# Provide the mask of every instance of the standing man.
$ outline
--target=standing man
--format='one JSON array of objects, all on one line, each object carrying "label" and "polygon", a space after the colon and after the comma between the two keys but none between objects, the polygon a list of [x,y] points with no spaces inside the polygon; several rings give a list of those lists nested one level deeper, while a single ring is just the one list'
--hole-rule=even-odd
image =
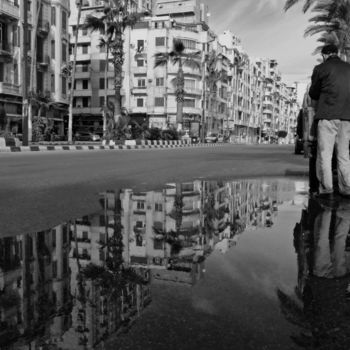
[{"label": "standing man", "polygon": [[321,52],[324,62],[316,66],[313,71],[311,86],[309,92],[310,97],[318,102],[315,118],[317,125],[317,157],[316,164],[317,176],[320,183],[319,190],[319,196],[323,198],[333,199],[333,191],[332,160],[333,149],[336,146],[339,191],[341,195],[350,198],[350,167],[349,152],[350,130],[350,65],[339,58],[338,53],[338,49],[334,44],[330,44],[323,47]]}]

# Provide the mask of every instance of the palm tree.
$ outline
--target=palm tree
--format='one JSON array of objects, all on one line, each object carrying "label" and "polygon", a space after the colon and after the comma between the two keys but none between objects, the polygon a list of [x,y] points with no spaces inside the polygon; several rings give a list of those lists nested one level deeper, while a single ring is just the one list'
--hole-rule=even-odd
[{"label": "palm tree", "polygon": [[[135,8],[136,4],[135,0],[104,0],[105,5],[102,16],[99,14],[87,16],[85,21],[84,28],[96,31],[105,32],[105,36],[104,40],[109,52],[111,53],[114,69],[114,86],[116,102],[115,103],[113,119],[115,124],[122,115],[122,103],[121,92],[123,76],[122,75],[122,71],[124,60],[123,34],[126,28],[134,25],[145,13],[138,13],[132,9]],[[108,60],[106,63],[108,67]],[[113,123],[109,124],[113,126]]]},{"label": "palm tree", "polygon": [[28,110],[28,141],[32,141],[32,127],[33,101],[33,97],[36,93],[35,74],[36,69],[37,46],[37,35],[39,22],[40,14],[42,10],[42,0],[38,0],[37,4],[37,8],[35,20],[33,28],[31,34],[31,51],[30,72],[29,79]]},{"label": "palm tree", "polygon": [[72,139],[73,117],[73,107],[74,93],[75,77],[76,69],[77,47],[78,41],[79,29],[81,14],[82,4],[82,0],[76,0],[77,10],[78,8],[77,20],[77,24],[75,32],[75,41],[73,53],[73,58],[71,74],[71,87],[69,97],[69,110],[68,131],[68,142],[72,143]]},{"label": "palm tree", "polygon": [[[305,0],[304,6],[303,7],[303,11],[305,12],[309,10],[311,6],[320,0]],[[291,7],[300,2],[300,0],[286,0],[285,6],[284,7],[285,11],[289,10]]]},{"label": "palm tree", "polygon": [[216,94],[217,90],[217,83],[223,79],[226,75],[223,70],[218,69],[218,65],[221,59],[221,55],[217,55],[215,50],[213,50],[205,57],[206,69],[206,73],[205,82],[207,87],[209,91],[208,102],[208,124],[207,126],[210,132],[211,129],[213,113],[213,105],[212,107],[213,98]]},{"label": "palm tree", "polygon": [[174,38],[173,43],[173,50],[169,52],[155,53],[155,63],[154,67],[164,66],[170,61],[174,65],[178,65],[177,75],[173,82],[174,82],[176,89],[177,113],[176,121],[178,129],[182,130],[183,112],[185,93],[185,83],[183,67],[187,66],[194,69],[200,69],[201,66],[200,61],[201,55],[201,51],[196,51],[192,53],[187,53],[186,48],[183,42],[179,39]]},{"label": "palm tree", "polygon": [[[326,2],[317,4],[312,11],[318,13],[309,20],[313,24],[308,27],[305,32],[305,35],[313,35],[321,33],[321,37],[317,40],[324,44],[328,44],[332,43],[337,45],[342,56],[349,62],[350,36],[350,0],[339,0],[336,2]],[[316,54],[320,51],[321,47],[317,47],[315,51]]]}]

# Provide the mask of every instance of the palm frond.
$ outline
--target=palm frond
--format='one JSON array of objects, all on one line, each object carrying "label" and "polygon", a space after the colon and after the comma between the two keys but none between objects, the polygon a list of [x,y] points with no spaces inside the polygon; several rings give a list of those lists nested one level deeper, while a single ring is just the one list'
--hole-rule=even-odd
[{"label": "palm frond", "polygon": [[170,53],[157,53],[154,55],[155,59],[154,68],[161,66],[162,66],[166,65],[169,60],[170,55],[168,54]]},{"label": "palm frond", "polygon": [[173,43],[173,49],[174,53],[178,54],[176,55],[181,55],[185,50],[185,46],[183,42],[181,42],[183,41],[177,38],[174,38]]},{"label": "palm frond", "polygon": [[84,23],[83,26],[84,29],[90,29],[92,32],[97,31],[103,31],[105,27],[105,22],[104,24],[105,16],[99,17],[94,16],[92,15],[88,15],[86,18]]}]

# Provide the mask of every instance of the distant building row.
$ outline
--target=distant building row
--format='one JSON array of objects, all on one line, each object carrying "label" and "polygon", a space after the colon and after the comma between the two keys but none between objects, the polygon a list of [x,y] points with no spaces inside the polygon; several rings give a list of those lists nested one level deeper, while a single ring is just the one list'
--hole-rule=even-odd
[{"label": "distant building row", "polygon": [[[229,30],[218,36],[209,28],[206,7],[197,0],[170,1],[164,0],[140,0],[137,4],[138,10],[150,13],[132,28],[127,29],[125,35],[125,53],[124,76],[122,93],[124,105],[134,120],[163,129],[175,124],[176,108],[176,98],[174,82],[178,67],[170,63],[163,67],[154,68],[155,53],[172,51],[173,38],[181,39],[189,52],[202,51],[198,62],[201,69],[185,67],[185,93],[183,127],[196,134],[202,125],[206,132],[226,133],[236,140],[250,142],[282,136],[287,143],[294,137],[298,107],[296,100],[296,89],[283,83],[275,59],[252,59],[243,50],[238,39]],[[98,44],[103,33],[92,32],[82,27],[87,15],[102,13],[104,2],[99,0],[83,0],[79,29],[77,23],[77,3],[66,0],[42,1],[42,10],[37,12],[39,0],[34,0],[29,3],[28,15],[30,46],[28,64],[30,83],[28,87],[33,91],[36,98],[50,103],[50,108],[45,112],[46,122],[54,127],[59,135],[66,134],[68,115],[68,78],[64,71],[73,57],[68,51],[72,51],[75,35],[78,31],[77,69],[73,103],[74,131],[92,131],[103,133],[102,109],[105,94],[110,102],[114,101],[113,67],[111,61],[106,63],[106,50]],[[24,17],[22,0],[3,0],[0,4],[0,101],[4,106],[7,113],[9,126],[14,133],[21,133],[22,124],[23,69],[22,65],[23,43],[21,23]],[[34,115],[38,113],[41,104],[37,104],[33,111]],[[104,68],[108,64],[107,82],[104,77]],[[220,73],[220,78],[216,77],[213,71]],[[215,56],[215,64],[210,58]],[[36,57],[30,57],[34,51]]]}]

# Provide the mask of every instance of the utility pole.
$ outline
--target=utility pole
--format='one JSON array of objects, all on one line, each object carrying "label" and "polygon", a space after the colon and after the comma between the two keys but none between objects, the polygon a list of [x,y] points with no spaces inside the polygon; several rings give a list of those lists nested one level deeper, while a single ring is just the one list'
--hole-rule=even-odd
[{"label": "utility pole", "polygon": [[22,142],[24,146],[28,146],[29,141],[28,112],[28,1],[24,0],[26,1],[21,1],[22,7],[22,16],[21,20],[22,24],[22,49],[23,47],[22,54],[22,94],[23,98],[22,111],[22,130],[23,138]]}]

